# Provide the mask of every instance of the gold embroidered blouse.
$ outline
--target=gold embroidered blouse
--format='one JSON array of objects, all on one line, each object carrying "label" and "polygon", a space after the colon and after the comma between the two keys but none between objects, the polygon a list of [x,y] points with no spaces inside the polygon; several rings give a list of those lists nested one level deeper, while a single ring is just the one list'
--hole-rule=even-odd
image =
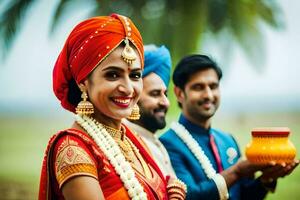
[{"label": "gold embroidered blouse", "polygon": [[60,188],[68,180],[76,176],[84,175],[93,177],[98,179],[96,163],[93,159],[88,149],[85,144],[74,136],[66,136],[59,139],[57,143],[54,151],[55,159],[55,175]]}]

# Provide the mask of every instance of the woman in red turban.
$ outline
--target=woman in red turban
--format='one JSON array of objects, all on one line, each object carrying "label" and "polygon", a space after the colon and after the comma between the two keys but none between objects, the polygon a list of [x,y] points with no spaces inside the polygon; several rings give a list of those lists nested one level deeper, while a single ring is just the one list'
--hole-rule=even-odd
[{"label": "woman in red turban", "polygon": [[173,197],[184,196],[184,189],[176,182],[167,187],[166,180],[140,140],[120,121],[124,118],[137,118],[139,114],[136,104],[142,89],[142,81],[141,76],[144,63],[144,55],[142,39],[140,33],[130,19],[124,16],[114,14],[110,16],[95,17],[79,23],[70,34],[55,64],[53,74],[53,86],[54,92],[64,108],[75,113],[75,121],[71,128],[56,133],[50,140],[46,150],[42,168],[40,183],[39,200],[54,199],[150,199],[168,199],[167,189]]}]

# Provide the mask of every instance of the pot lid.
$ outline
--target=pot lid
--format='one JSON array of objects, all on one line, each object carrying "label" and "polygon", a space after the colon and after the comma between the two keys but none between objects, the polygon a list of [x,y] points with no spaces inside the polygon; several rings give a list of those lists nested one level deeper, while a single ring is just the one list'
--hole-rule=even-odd
[{"label": "pot lid", "polygon": [[251,132],[252,134],[252,136],[288,136],[290,132],[290,129],[287,127],[259,127],[257,128],[253,128]]}]

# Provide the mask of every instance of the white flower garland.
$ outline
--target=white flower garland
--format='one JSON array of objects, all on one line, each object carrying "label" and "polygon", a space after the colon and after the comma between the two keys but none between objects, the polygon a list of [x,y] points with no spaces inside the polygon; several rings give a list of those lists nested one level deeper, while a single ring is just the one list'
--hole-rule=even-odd
[{"label": "white flower garland", "polygon": [[217,187],[219,194],[219,196],[221,200],[225,200],[229,198],[229,196],[227,186],[223,176],[216,172],[212,165],[210,161],[201,147],[197,142],[191,135],[187,129],[181,124],[177,122],[173,122],[171,125],[171,129],[173,129],[176,134],[187,146],[199,162],[205,173],[208,178],[213,180],[215,183]]},{"label": "white flower garland", "polygon": [[147,200],[147,196],[142,187],[140,183],[135,176],[134,171],[129,163],[125,158],[120,149],[118,145],[115,141],[102,125],[95,120],[84,115],[80,116],[79,114],[75,116],[77,122],[82,126],[93,139],[101,150],[102,150],[111,163],[124,184],[124,185],[127,190],[128,194],[132,200]]}]

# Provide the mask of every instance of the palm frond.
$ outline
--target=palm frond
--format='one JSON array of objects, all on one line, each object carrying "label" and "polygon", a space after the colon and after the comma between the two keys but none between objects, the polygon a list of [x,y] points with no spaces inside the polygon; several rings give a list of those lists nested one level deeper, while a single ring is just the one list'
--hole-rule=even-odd
[{"label": "palm frond", "polygon": [[267,23],[269,25],[275,28],[282,28],[284,27],[284,23],[282,17],[283,14],[282,11],[278,5],[274,2],[271,5],[270,2],[265,2],[263,1],[258,4],[257,14],[261,17],[261,19]]},{"label": "palm frond", "polygon": [[[88,16],[103,15],[108,15],[114,12],[128,16],[133,20],[141,32],[145,43],[166,44],[172,52],[173,60],[175,61],[184,55],[191,53],[197,53],[200,49],[204,33],[211,34],[215,36],[224,33],[225,29],[229,34],[227,39],[237,41],[247,54],[250,61],[256,61],[253,63],[259,63],[263,54],[263,35],[261,32],[261,21],[274,28],[279,28],[283,27],[280,10],[276,1],[256,0],[247,1],[243,0],[197,0],[125,0],[121,1],[101,0],[78,1],[72,0],[59,0],[53,16],[50,32],[51,34],[58,25],[61,20],[63,15],[70,12],[76,13],[76,9],[67,9],[72,6],[84,3],[92,3],[92,11]],[[8,7],[2,15],[0,19],[0,32],[6,51],[10,47],[16,34],[19,29],[28,7],[35,0],[14,0]]]},{"label": "palm frond", "polygon": [[15,0],[10,3],[7,8],[3,13],[0,18],[0,29],[1,41],[2,45],[4,48],[3,56],[5,55],[10,48],[12,44],[13,40],[20,29],[25,15],[29,7],[34,1],[35,0]]},{"label": "palm frond", "polygon": [[55,10],[54,15],[53,15],[50,29],[50,33],[53,33],[59,22],[65,10],[68,5],[69,2],[70,4],[70,0],[60,0],[60,1],[57,6]]},{"label": "palm frond", "polygon": [[228,11],[226,1],[222,0],[210,0],[212,1],[208,1],[208,24],[210,28],[211,31],[216,33],[217,32],[221,31],[221,29],[225,26],[226,26],[227,13]]}]

